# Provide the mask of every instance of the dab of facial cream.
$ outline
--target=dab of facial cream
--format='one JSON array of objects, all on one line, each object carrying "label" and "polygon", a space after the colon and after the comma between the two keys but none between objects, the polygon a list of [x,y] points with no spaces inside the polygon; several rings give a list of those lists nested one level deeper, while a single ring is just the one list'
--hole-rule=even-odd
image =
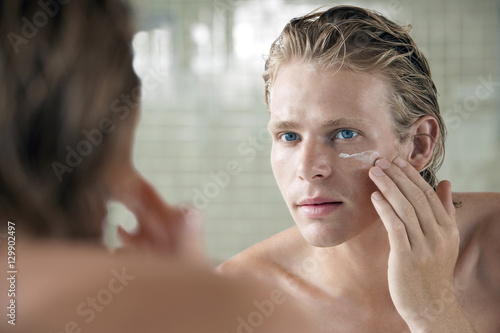
[{"label": "dab of facial cream", "polygon": [[339,157],[344,158],[353,158],[361,161],[368,164],[373,165],[376,160],[382,156],[376,151],[370,150],[358,153],[352,154],[341,153],[340,152]]}]

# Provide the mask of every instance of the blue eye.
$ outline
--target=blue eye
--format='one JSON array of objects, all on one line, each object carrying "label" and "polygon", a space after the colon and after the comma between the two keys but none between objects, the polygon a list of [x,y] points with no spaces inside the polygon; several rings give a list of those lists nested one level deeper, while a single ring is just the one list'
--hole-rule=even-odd
[{"label": "blue eye", "polygon": [[298,135],[296,133],[288,132],[289,133],[285,133],[280,136],[280,139],[284,141],[294,141],[298,139]]},{"label": "blue eye", "polygon": [[337,139],[350,139],[358,135],[358,133],[354,131],[350,130],[342,130],[338,132],[335,137]]}]

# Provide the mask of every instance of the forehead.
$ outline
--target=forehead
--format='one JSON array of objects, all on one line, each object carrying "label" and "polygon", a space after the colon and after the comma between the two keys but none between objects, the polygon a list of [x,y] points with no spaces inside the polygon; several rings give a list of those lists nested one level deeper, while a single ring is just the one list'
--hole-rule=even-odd
[{"label": "forehead", "polygon": [[283,66],[277,76],[271,91],[271,120],[289,120],[289,118],[300,118],[304,122],[317,120],[322,122],[336,118],[357,118],[371,123],[390,122],[390,109],[388,101],[389,87],[384,76],[379,73],[355,73],[345,69],[325,71],[317,68],[310,64],[302,63],[291,63]]}]

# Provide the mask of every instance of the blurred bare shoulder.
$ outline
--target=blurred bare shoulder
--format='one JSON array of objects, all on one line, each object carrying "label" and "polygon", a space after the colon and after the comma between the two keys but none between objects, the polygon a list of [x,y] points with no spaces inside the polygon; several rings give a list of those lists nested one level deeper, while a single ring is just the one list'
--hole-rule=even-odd
[{"label": "blurred bare shoulder", "polygon": [[87,246],[70,246],[66,244],[49,244],[38,243],[24,246],[18,253],[23,270],[19,272],[18,313],[22,313],[16,324],[16,332],[50,331],[57,332],[137,332],[146,330],[176,332],[236,332],[240,326],[258,332],[305,332],[309,326],[301,319],[289,321],[290,314],[294,317],[293,307],[281,290],[264,288],[244,279],[230,279],[214,275],[208,267],[201,267],[172,256],[156,256],[143,254],[116,256],[107,255],[105,251]]}]

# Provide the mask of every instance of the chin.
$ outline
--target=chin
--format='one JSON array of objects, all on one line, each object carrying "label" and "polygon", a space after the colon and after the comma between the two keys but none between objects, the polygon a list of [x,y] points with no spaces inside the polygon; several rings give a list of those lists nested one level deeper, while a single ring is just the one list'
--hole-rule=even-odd
[{"label": "chin", "polygon": [[297,221],[297,225],[304,239],[311,245],[317,247],[333,247],[341,244],[356,236],[356,234],[344,226],[338,226],[335,222],[313,221]]}]

